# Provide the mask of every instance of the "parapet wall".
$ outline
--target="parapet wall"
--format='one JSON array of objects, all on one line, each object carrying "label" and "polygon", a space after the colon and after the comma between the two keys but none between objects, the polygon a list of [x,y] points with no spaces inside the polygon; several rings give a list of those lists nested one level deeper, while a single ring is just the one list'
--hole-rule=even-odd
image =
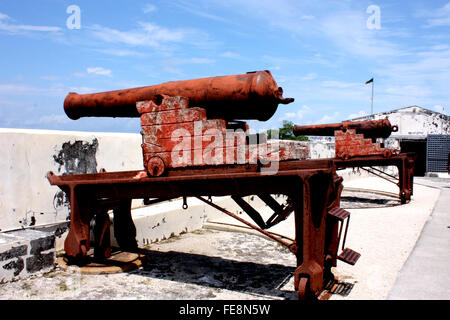
[{"label": "parapet wall", "polygon": [[0,186],[0,232],[32,226],[36,226],[67,221],[69,213],[68,208],[68,200],[60,189],[55,186],[51,186],[46,178],[46,173],[51,170],[56,174],[70,174],[93,173],[103,168],[109,171],[143,170],[140,134],[113,133],[96,133],[61,131],[14,129],[0,129],[0,149],[2,153],[0,160],[0,172],[3,180]]}]

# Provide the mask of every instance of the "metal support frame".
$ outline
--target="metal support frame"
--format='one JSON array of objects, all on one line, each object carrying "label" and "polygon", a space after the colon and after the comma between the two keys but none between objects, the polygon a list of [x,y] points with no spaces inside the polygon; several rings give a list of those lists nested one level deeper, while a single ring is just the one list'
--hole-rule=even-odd
[{"label": "metal support frame", "polygon": [[[66,193],[70,194],[70,228],[65,244],[65,254],[74,261],[81,261],[86,257],[90,247],[89,222],[92,217],[92,208],[101,201],[107,206],[115,204],[117,208],[117,201],[130,203],[130,199],[185,197],[196,197],[211,206],[233,217],[274,240],[286,246],[297,257],[297,268],[294,274],[295,286],[300,298],[317,297],[323,289],[325,278],[331,274],[331,268],[337,259],[337,224],[329,223],[328,210],[339,205],[342,179],[336,175],[335,166],[331,159],[324,160],[297,160],[280,162],[279,170],[271,175],[261,175],[259,165],[240,165],[194,169],[170,170],[166,177],[137,178],[139,171],[119,172],[106,172],[95,174],[57,176],[50,172],[46,175],[51,184],[59,186]],[[232,195],[234,198],[261,194],[283,194],[293,201],[289,210],[283,209],[272,222],[286,217],[290,209],[295,215],[295,241],[289,242],[253,224],[214,204],[202,197]],[[122,234],[125,248],[132,248],[135,241],[135,229],[128,226]],[[125,222],[132,223],[129,214],[129,207],[122,206],[117,212],[117,217],[125,217]],[[103,254],[107,256],[108,250],[102,250]]]},{"label": "metal support frame", "polygon": [[[392,183],[396,184],[399,188],[399,197],[402,204],[409,202],[413,193],[414,166],[416,157],[417,157],[415,153],[401,153],[396,155],[392,155],[389,159],[382,156],[362,156],[345,160],[337,158],[333,159],[337,169],[351,168],[358,167],[367,170],[363,167],[369,167],[377,171],[381,171],[372,167],[377,166],[396,166],[398,170],[399,175],[396,183],[374,172],[368,172],[387,180]],[[392,178],[393,176],[383,173]]]}]

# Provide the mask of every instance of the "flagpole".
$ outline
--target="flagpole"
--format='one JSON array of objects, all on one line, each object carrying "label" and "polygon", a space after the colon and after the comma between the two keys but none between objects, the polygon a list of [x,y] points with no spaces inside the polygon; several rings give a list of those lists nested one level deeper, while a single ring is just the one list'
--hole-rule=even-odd
[{"label": "flagpole", "polygon": [[372,81],[372,90],[371,105],[371,114],[373,114],[373,104],[374,88],[374,81]]},{"label": "flagpole", "polygon": [[371,78],[371,79],[365,82],[365,84],[373,83],[372,84],[372,88],[371,103],[371,116],[373,113],[373,105],[374,89],[374,78]]}]

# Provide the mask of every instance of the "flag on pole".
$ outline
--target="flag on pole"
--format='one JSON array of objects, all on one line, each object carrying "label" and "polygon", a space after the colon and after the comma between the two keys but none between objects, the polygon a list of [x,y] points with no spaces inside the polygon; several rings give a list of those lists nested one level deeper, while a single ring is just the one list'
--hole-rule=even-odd
[{"label": "flag on pole", "polygon": [[373,78],[371,78],[371,79],[365,82],[365,84],[369,84],[369,83],[373,82]]}]

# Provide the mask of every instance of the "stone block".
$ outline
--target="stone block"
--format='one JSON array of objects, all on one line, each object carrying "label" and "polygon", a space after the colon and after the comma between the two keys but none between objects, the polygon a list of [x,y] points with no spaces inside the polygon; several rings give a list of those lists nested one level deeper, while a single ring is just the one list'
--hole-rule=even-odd
[{"label": "stone block", "polygon": [[0,234],[0,283],[29,277],[40,272],[48,272],[54,268],[56,256],[55,249],[55,237],[54,233],[28,229]]}]

